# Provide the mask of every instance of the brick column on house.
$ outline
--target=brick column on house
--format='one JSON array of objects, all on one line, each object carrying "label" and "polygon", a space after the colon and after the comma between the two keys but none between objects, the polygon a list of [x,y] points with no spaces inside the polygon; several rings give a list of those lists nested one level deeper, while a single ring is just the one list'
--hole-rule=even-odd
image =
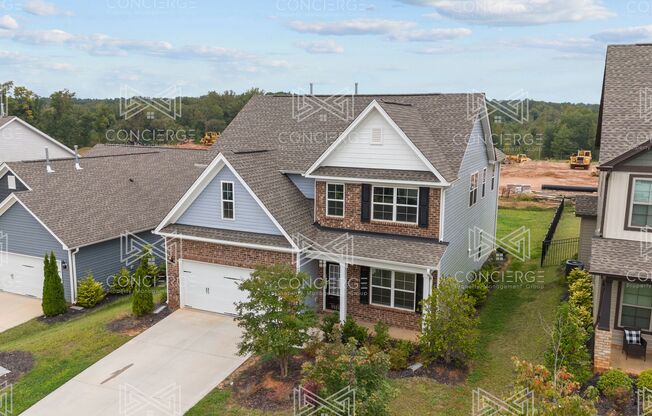
[{"label": "brick column on house", "polygon": [[[228,266],[252,269],[260,265],[288,264],[294,267],[296,258],[292,253],[272,251],[194,241],[185,239],[174,238],[175,250],[168,249],[167,270],[168,298],[168,306],[172,309],[180,308],[179,259],[190,260]],[[166,243],[171,248],[170,239],[166,239]]]},{"label": "brick column on house", "polygon": [[594,351],[594,370],[600,372],[608,370],[611,366],[612,331],[604,330],[596,328],[595,332]]}]

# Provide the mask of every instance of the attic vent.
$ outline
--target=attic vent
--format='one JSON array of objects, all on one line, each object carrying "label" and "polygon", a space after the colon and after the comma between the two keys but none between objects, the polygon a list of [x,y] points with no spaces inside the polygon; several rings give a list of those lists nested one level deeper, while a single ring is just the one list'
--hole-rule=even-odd
[{"label": "attic vent", "polygon": [[371,135],[371,144],[376,145],[381,145],[383,141],[383,135],[382,128],[372,128]]},{"label": "attic vent", "polygon": [[9,190],[15,190],[17,189],[16,182],[16,177],[12,175],[7,175],[8,187]]}]

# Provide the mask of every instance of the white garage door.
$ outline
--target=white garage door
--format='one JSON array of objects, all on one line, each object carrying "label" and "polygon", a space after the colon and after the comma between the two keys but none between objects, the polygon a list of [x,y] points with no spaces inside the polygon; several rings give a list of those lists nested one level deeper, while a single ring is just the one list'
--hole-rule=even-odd
[{"label": "white garage door", "polygon": [[10,253],[0,253],[0,290],[13,293],[41,298],[42,296],[44,274],[43,271],[43,259],[37,257],[27,256]]},{"label": "white garage door", "polygon": [[186,260],[182,260],[180,265],[181,273],[181,302],[183,306],[220,313],[231,314],[236,314],[235,302],[246,301],[245,292],[238,290],[238,283],[248,278],[253,270]]}]

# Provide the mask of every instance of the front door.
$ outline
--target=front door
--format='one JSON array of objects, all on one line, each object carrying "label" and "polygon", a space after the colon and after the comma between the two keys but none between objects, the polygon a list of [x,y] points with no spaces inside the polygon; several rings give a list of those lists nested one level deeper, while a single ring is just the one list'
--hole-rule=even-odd
[{"label": "front door", "polygon": [[325,272],[326,276],[325,297],[325,309],[334,310],[339,310],[340,294],[339,280],[340,276],[340,266],[336,263],[327,263]]}]

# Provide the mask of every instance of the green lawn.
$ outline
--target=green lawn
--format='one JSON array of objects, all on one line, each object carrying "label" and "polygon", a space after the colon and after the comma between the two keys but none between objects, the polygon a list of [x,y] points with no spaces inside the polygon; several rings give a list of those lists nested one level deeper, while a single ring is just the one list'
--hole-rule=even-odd
[{"label": "green lawn", "polygon": [[94,363],[128,341],[132,337],[107,330],[105,325],[117,318],[129,314],[131,306],[130,297],[124,297],[66,322],[46,324],[35,319],[0,334],[0,351],[28,351],[34,356],[34,367],[13,386],[13,397],[14,413],[19,414]]},{"label": "green lawn", "polygon": [[[499,395],[511,391],[512,372],[513,368],[511,360],[512,355],[542,363],[546,340],[542,333],[542,321],[550,321],[563,293],[558,267],[539,268],[541,244],[555,210],[549,209],[501,209],[499,213],[498,236],[505,235],[521,226],[530,228],[532,259],[525,261],[513,260],[509,268],[513,280],[516,273],[527,273],[535,278],[537,287],[501,288],[495,289],[480,314],[480,336],[477,355],[466,383],[455,386],[448,385],[424,378],[401,379],[394,382],[399,394],[391,406],[391,413],[395,415],[418,416],[429,415],[456,416],[462,414],[470,414],[472,391],[474,387],[482,387]],[[218,414],[227,416],[258,415],[263,413],[239,407],[231,401],[229,389],[213,391],[186,415]],[[558,227],[555,239],[579,236],[579,220],[575,217],[573,207],[568,203]],[[291,415],[289,411],[274,413],[276,415]]]}]

